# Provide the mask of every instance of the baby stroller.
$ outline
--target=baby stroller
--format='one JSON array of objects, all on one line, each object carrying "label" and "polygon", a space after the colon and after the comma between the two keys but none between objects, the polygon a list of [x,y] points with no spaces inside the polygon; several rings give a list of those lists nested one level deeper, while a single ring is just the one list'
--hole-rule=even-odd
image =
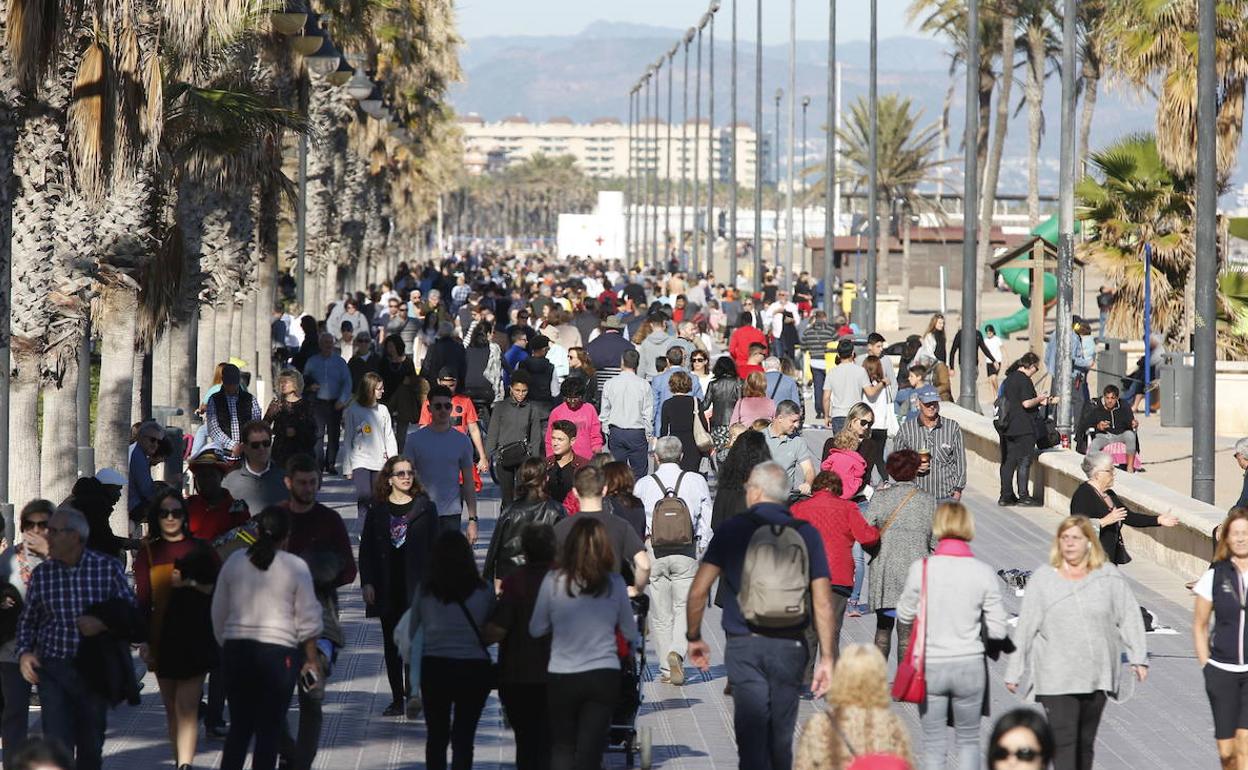
[{"label": "baby stroller", "polygon": [[649,598],[644,593],[630,599],[642,642],[634,649],[624,649],[628,646],[621,642],[621,695],[611,722],[607,752],[624,752],[626,767],[633,768],[636,755],[640,755],[640,767],[645,770],[651,767],[652,757],[652,740],[649,728],[637,729],[637,718],[642,701],[642,674],[646,666],[646,639]]}]

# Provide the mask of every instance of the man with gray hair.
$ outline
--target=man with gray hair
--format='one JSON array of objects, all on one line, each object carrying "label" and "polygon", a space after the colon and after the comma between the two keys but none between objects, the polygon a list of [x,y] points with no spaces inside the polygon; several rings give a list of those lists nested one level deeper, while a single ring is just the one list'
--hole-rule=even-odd
[{"label": "man with gray hair", "polygon": [[801,409],[797,402],[785,399],[777,404],[775,416],[765,431],[764,435],[773,460],[786,471],[791,493],[809,494],[817,471],[813,454],[804,438],[795,432],[801,421]]},{"label": "man with gray hair", "polygon": [[801,405],[803,400],[797,382],[792,378],[782,373],[780,359],[775,356],[769,356],[762,361],[766,384],[766,395],[774,402],[778,403],[785,400],[789,400]]},{"label": "man with gray hair", "polygon": [[[701,625],[712,584],[722,576],[724,589],[718,593],[723,605],[722,623],[726,636],[725,661],[734,704],[734,723],[740,767],[761,770],[786,770],[792,766],[792,740],[808,652],[802,636],[813,619],[822,650],[833,650],[830,575],[821,537],[812,525],[792,517],[784,503],[789,491],[788,475],[781,465],[768,461],[753,468],[745,487],[748,512],[728,519],[716,531],[698,569],[687,599],[688,660],[703,671],[710,670],[710,646],[701,638]],[[787,527],[799,533],[807,551],[810,611],[792,626],[777,628],[749,624],[738,600],[749,586],[742,585],[753,537],[763,527],[771,527],[771,536]],[[831,656],[821,658],[815,670],[811,689],[817,698],[827,691],[831,678]]]},{"label": "man with gray hair", "polygon": [[155,492],[154,482],[151,471],[152,458],[157,454],[161,441],[165,436],[164,429],[156,421],[146,421],[139,426],[135,443],[130,445],[128,458],[127,501],[127,510],[132,519],[141,520],[146,511],[146,505],[153,499]]},{"label": "man with gray hair", "polygon": [[316,433],[314,449],[322,471],[332,471],[338,453],[341,429],[342,414],[352,395],[351,375],[347,363],[335,348],[336,342],[332,334],[322,333],[318,339],[318,354],[308,358],[303,370],[307,391],[313,394],[313,411]]},{"label": "man with gray hair", "polygon": [[1239,467],[1244,473],[1244,481],[1240,496],[1235,504],[1235,507],[1241,507],[1248,506],[1248,437],[1238,439],[1234,447],[1234,457]]},{"label": "man with gray hair", "polygon": [[[686,615],[685,602],[697,568],[697,558],[711,540],[712,500],[706,480],[701,474],[682,470],[680,463],[683,447],[679,437],[663,436],[655,441],[654,454],[657,466],[653,473],[640,479],[633,490],[641,501],[645,512],[647,541],[650,545],[652,567],[650,575],[651,608],[650,623],[659,660],[661,681],[681,686],[685,680],[683,655],[686,645],[683,639]],[[662,503],[659,517],[682,516],[688,518],[691,536],[688,542],[663,536],[656,542],[654,527],[657,507]]]},{"label": "man with gray hair", "polygon": [[[49,520],[48,536],[49,558],[33,570],[18,625],[16,644],[21,674],[25,680],[37,686],[42,704],[43,732],[76,753],[76,767],[82,770],[98,770],[101,766],[108,705],[105,695],[88,682],[77,666],[80,647],[88,640],[107,632],[126,643],[134,634],[135,597],[120,561],[84,548],[90,529],[81,511],[62,505]],[[121,676],[128,676],[137,702],[137,685],[127,664]],[[93,613],[107,609],[111,626]]]}]

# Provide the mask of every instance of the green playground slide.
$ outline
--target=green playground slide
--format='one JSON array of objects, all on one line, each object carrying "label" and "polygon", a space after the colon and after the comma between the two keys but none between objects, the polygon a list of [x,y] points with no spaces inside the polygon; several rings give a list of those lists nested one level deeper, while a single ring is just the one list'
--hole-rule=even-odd
[{"label": "green playground slide", "polygon": [[[1030,313],[1032,272],[1030,268],[1022,268],[1006,268],[999,271],[1007,287],[1013,292],[1019,295],[1023,306],[1020,310],[1008,316],[987,320],[980,326],[981,332],[987,325],[992,325],[997,335],[1006,339],[1013,333],[1026,329],[1029,325]],[[1057,244],[1058,217],[1054,216],[1034,228],[1031,235],[1042,238],[1051,244]],[[1043,284],[1043,297],[1046,307],[1056,299],[1057,291],[1057,283],[1056,276],[1045,272]]]}]

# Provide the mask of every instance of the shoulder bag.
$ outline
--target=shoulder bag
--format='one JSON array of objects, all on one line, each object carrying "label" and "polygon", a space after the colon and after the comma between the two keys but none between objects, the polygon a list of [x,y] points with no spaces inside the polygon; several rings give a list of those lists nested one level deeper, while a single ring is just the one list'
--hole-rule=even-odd
[{"label": "shoulder bag", "polygon": [[904,507],[917,493],[917,486],[905,497],[884,522],[879,531],[880,540],[874,545],[863,549],[870,555],[872,562],[879,553],[884,535],[894,522],[896,518]]},{"label": "shoulder bag", "polygon": [[695,444],[701,453],[706,454],[710,453],[715,447],[714,442],[709,432],[704,425],[700,411],[698,400],[693,397],[693,433]]},{"label": "shoulder bag", "polygon": [[892,690],[893,698],[898,701],[912,703],[924,703],[926,694],[925,669],[926,641],[926,620],[928,596],[927,576],[929,559],[923,558],[921,591],[918,616],[913,626],[905,659],[899,661]]},{"label": "shoulder bag", "polygon": [[482,650],[486,656],[489,669],[489,673],[487,677],[487,682],[490,690],[498,689],[499,683],[499,668],[498,663],[493,660],[491,656],[487,645],[476,622],[463,601],[459,601],[458,604],[465,617],[472,629]]}]

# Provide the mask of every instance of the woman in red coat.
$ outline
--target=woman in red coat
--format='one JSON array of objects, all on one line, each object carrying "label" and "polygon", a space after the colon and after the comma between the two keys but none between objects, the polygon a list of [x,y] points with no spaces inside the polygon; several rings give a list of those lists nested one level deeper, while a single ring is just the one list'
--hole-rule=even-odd
[{"label": "woman in red coat", "polygon": [[[854,577],[853,544],[857,542],[866,548],[879,542],[879,530],[867,523],[856,503],[842,498],[842,480],[836,472],[822,470],[813,480],[811,497],[794,504],[791,509],[794,517],[810,522],[820,534],[829,566],[833,605],[833,636],[834,648],[831,653],[835,659],[839,652],[839,636],[848,599],[853,590]],[[804,681],[809,684],[813,672],[814,658],[813,651],[817,645],[817,636],[807,629],[807,643],[811,652]]]}]

